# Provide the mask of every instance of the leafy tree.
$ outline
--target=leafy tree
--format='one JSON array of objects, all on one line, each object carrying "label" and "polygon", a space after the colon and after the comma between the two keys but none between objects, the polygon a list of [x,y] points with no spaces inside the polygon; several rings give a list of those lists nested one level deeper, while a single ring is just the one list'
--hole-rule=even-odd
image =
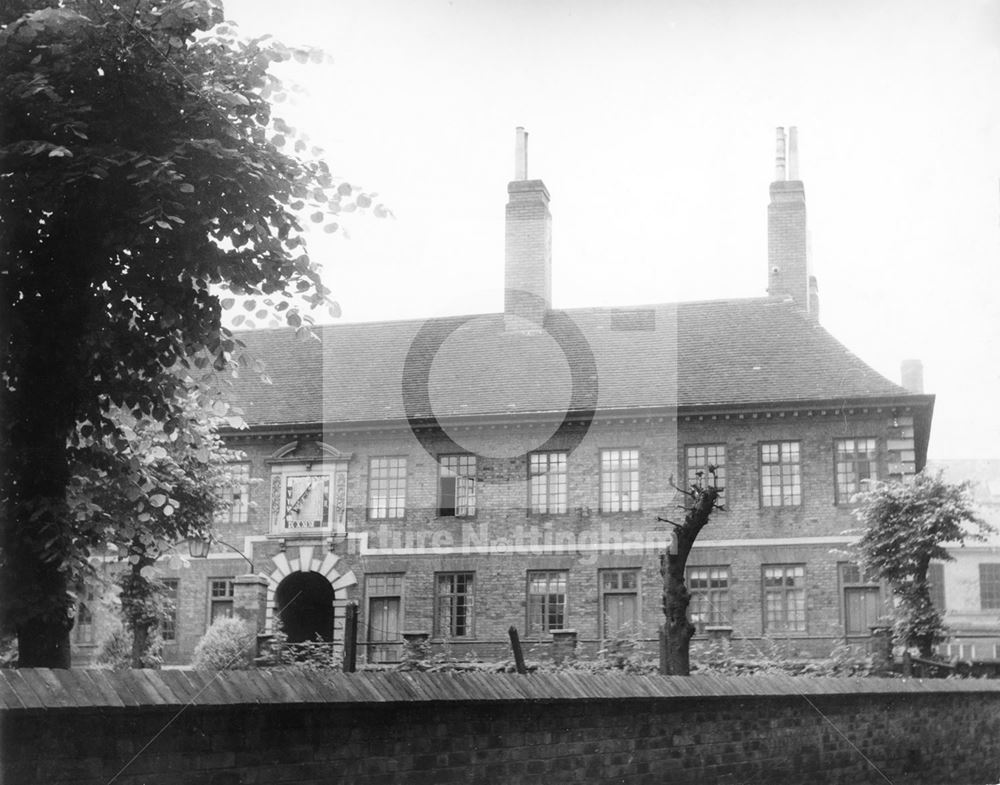
[{"label": "leafy tree", "polygon": [[663,594],[663,607],[666,618],[665,631],[665,662],[667,675],[690,675],[690,641],[696,629],[689,619],[688,611],[691,595],[686,585],[685,574],[687,560],[696,538],[716,509],[724,509],[718,502],[720,490],[717,485],[716,466],[708,465],[707,473],[711,480],[707,481],[704,472],[697,472],[698,480],[685,489],[677,488],[686,498],[686,513],[682,524],[663,518],[658,519],[674,526],[674,542],[661,561],[661,573],[664,585]]},{"label": "leafy tree", "polygon": [[944,481],[941,474],[931,475],[920,473],[910,482],[877,483],[870,491],[858,495],[859,506],[854,513],[864,527],[855,548],[864,569],[888,583],[895,599],[895,638],[904,645],[917,647],[922,657],[931,657],[935,640],[941,639],[945,628],[940,613],[932,605],[927,577],[929,562],[953,560],[944,544],[963,544],[968,540],[981,540],[993,529],[976,514],[969,483],[951,484]]},{"label": "leafy tree", "polygon": [[[157,667],[159,662],[155,634],[165,613],[165,586],[157,579],[154,565],[160,556],[171,552],[176,542],[193,536],[206,537],[209,524],[217,512],[230,503],[223,495],[233,482],[228,467],[240,454],[225,448],[216,430],[222,417],[199,406],[197,394],[189,394],[181,427],[167,435],[161,422],[149,417],[136,418],[124,411],[116,411],[120,434],[126,438],[126,445],[109,439],[79,438],[80,445],[69,451],[77,460],[73,465],[69,501],[77,521],[101,529],[101,542],[118,554],[125,567],[116,580],[120,589],[122,621],[132,643],[131,667]],[[237,422],[238,418],[229,411],[225,423]],[[218,410],[229,410],[224,404],[217,404]]]},{"label": "leafy tree", "polygon": [[[371,197],[338,178],[270,107],[285,96],[268,66],[287,59],[317,59],[317,53],[259,39],[243,41],[223,19],[216,0],[22,0],[0,7],[0,274],[3,284],[0,354],[0,521],[0,627],[17,632],[21,666],[68,666],[73,585],[79,585],[94,551],[124,539],[107,513],[144,546],[150,508],[180,510],[184,501],[173,479],[137,469],[127,421],[157,423],[168,440],[185,429],[190,391],[220,390],[235,364],[249,365],[237,339],[222,325],[223,310],[239,306],[256,319],[277,318],[307,334],[309,308],[334,304],[305,248],[304,229],[310,222],[336,232],[340,214],[373,205]],[[128,512],[119,505],[81,502],[78,485],[104,482],[94,472],[122,478]],[[146,478],[129,486],[131,470]]]}]

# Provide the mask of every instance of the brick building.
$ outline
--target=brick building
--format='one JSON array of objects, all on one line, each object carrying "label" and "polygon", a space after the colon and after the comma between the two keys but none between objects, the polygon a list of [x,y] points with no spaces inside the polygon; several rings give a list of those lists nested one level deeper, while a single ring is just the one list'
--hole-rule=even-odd
[{"label": "brick building", "polygon": [[257,597],[269,631],[279,609],[290,637],[341,640],[345,606],[357,602],[365,659],[384,662],[398,657],[401,631],[425,632],[456,655],[505,653],[509,626],[517,627],[528,648],[549,646],[553,631],[575,629],[582,648],[593,650],[607,637],[629,629],[652,641],[662,620],[659,556],[669,544],[671,526],[658,520],[683,515],[672,482],[691,482],[710,463],[718,466],[726,506],[703,532],[688,564],[693,616],[702,634],[717,628],[753,645],[766,636],[787,640],[794,649],[820,653],[845,636],[866,636],[884,598],[838,550],[854,524],[849,499],[869,479],[913,474],[925,461],[934,397],[906,390],[864,365],[819,324],[817,285],[808,265],[804,187],[798,178],[795,130],[779,131],[775,181],[770,185],[767,297],[615,308],[552,310],[549,194],[541,181],[527,179],[526,135],[518,129],[515,180],[508,185],[504,313],[320,327],[317,340],[298,340],[291,330],[263,330],[242,334],[251,354],[265,363],[272,385],[244,376],[235,392],[250,429],[227,435],[232,446],[245,451],[232,511],[215,527],[218,539],[243,552],[251,564],[223,544],[171,575],[178,608],[168,627],[167,662],[185,662],[213,618]]}]

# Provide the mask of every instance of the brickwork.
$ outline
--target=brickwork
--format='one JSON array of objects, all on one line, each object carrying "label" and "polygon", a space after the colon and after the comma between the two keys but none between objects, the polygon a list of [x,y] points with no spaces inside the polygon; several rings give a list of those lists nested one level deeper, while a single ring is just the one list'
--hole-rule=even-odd
[{"label": "brickwork", "polygon": [[589,674],[516,675],[233,673],[163,672],[7,671],[0,674],[1,780],[7,785],[43,782],[136,785],[230,784],[263,782],[427,785],[450,782],[557,783],[566,782],[677,783],[805,783],[821,785],[986,783],[995,781],[1000,750],[1000,686],[995,682],[761,678],[596,676]]},{"label": "brickwork", "polygon": [[[907,418],[880,408],[795,408],[685,416],[667,413],[644,417],[598,418],[578,445],[569,432],[563,446],[568,449],[567,514],[529,515],[526,451],[546,440],[551,424],[467,427],[448,434],[462,444],[479,445],[475,517],[438,517],[438,454],[431,439],[428,452],[407,428],[306,434],[286,458],[322,467],[321,441],[347,456],[346,538],[295,532],[272,535],[271,456],[290,443],[288,435],[233,441],[250,462],[250,507],[247,524],[221,524],[216,535],[251,556],[255,572],[272,577],[279,554],[301,569],[300,556],[309,548],[315,563],[334,553],[338,575],[353,574],[354,579],[336,589],[337,603],[358,602],[363,643],[369,623],[363,576],[373,573],[403,573],[400,630],[434,630],[434,575],[441,572],[474,572],[473,634],[447,642],[457,655],[508,656],[507,627],[516,625],[527,645],[548,644],[550,637],[527,634],[526,580],[528,570],[568,570],[566,624],[577,630],[583,655],[601,647],[599,573],[609,568],[638,569],[639,635],[652,643],[662,622],[659,557],[667,545],[670,525],[656,521],[656,515],[679,519],[681,498],[669,483],[686,477],[685,450],[690,445],[724,444],[726,452],[725,511],[716,513],[691,555],[691,565],[728,565],[730,572],[730,619],[735,639],[758,639],[767,632],[762,616],[762,564],[803,564],[805,569],[807,629],[780,635],[796,651],[823,654],[844,634],[843,606],[837,571],[845,532],[856,525],[849,505],[835,503],[834,439],[869,436],[878,440],[878,476],[886,475],[911,455],[897,446],[913,428]],[[167,663],[185,663],[210,622],[209,580],[244,575],[250,567],[237,555],[218,545],[208,560],[190,559],[182,570],[163,572],[178,579],[177,637],[164,651]],[[760,504],[760,443],[791,440],[801,444],[801,505],[767,508]],[[602,513],[600,495],[600,452],[609,448],[636,448],[639,453],[640,512]],[[405,517],[401,520],[368,520],[368,459],[381,456],[406,456]],[[450,449],[442,437],[440,452]]]}]

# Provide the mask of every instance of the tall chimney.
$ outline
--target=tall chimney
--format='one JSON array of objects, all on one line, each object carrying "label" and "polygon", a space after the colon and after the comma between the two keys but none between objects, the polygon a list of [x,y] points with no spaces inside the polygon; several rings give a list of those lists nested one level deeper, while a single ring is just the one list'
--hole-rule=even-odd
[{"label": "tall chimney", "polygon": [[550,198],[542,180],[527,180],[527,134],[523,128],[517,127],[515,142],[515,179],[508,184],[508,202],[506,207],[505,266],[505,316],[508,330],[541,328],[546,314],[551,305],[551,217],[548,206]]},{"label": "tall chimney", "polygon": [[770,202],[768,209],[768,295],[793,299],[796,306],[814,320],[818,319],[818,289],[810,270],[806,224],[806,211],[804,187],[799,177],[798,144],[797,128],[790,127],[787,142],[787,169],[790,179],[786,179],[786,140],[784,128],[779,127],[777,131],[776,180],[770,184]]},{"label": "tall chimney", "polygon": [[901,364],[901,385],[910,392],[921,394],[924,392],[923,374],[923,365],[921,360],[917,359],[904,359]]}]

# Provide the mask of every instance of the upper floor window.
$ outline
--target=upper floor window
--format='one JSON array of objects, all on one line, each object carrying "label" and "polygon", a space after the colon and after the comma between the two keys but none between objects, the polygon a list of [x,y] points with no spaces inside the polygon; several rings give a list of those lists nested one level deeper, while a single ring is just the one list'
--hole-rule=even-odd
[{"label": "upper floor window", "polygon": [[636,511],[640,510],[639,487],[639,449],[605,449],[600,452],[600,511],[605,512],[621,512]]},{"label": "upper floor window", "polygon": [[406,479],[406,457],[372,457],[369,461],[368,486],[368,519],[400,519],[404,517],[405,511]]},{"label": "upper floor window", "polygon": [[568,499],[567,464],[567,454],[563,452],[543,452],[529,454],[529,514],[559,514],[567,512]]},{"label": "upper floor window", "polygon": [[565,628],[568,572],[563,570],[555,571],[529,571],[528,576],[527,603],[527,633],[531,635]]},{"label": "upper floor window", "polygon": [[[711,465],[715,467],[715,482],[720,491],[719,500],[721,504],[724,500],[724,490],[726,486],[726,444],[708,444],[706,445],[692,445],[687,447],[685,456],[686,468],[687,487],[704,483],[709,484],[713,481],[707,467]],[[701,477],[698,476],[698,471],[702,473]]]},{"label": "upper floor window", "polygon": [[690,605],[690,618],[698,633],[704,633],[706,626],[718,626],[731,624],[730,597],[730,578],[728,566],[699,566],[687,568],[686,583],[691,596]]},{"label": "upper floor window", "polygon": [[476,455],[461,454],[439,456],[439,516],[465,517],[474,516],[476,512]]},{"label": "upper floor window", "polygon": [[458,573],[438,573],[435,579],[435,614],[434,633],[435,637],[470,637],[474,634],[473,623],[474,589],[474,573],[468,572]]},{"label": "upper floor window", "polygon": [[875,438],[846,438],[835,440],[835,487],[836,503],[841,504],[849,503],[853,495],[866,489],[867,485],[877,478],[877,465],[876,442]]},{"label": "upper floor window", "polygon": [[801,466],[800,443],[792,441],[761,443],[760,451],[761,504],[765,507],[792,506],[801,504]]},{"label": "upper floor window", "polygon": [[174,642],[177,638],[177,630],[178,608],[177,609],[179,580],[175,578],[160,579],[164,587],[163,596],[163,614],[160,628],[162,640],[166,642]]},{"label": "upper floor window", "polygon": [[227,505],[225,509],[221,510],[217,518],[221,523],[247,523],[249,510],[250,468],[250,463],[231,463],[228,467],[230,477],[224,489],[224,498]]},{"label": "upper floor window", "polygon": [[981,610],[1000,608],[1000,563],[980,563],[979,567]]},{"label": "upper floor window", "polygon": [[764,632],[806,632],[806,613],[805,570],[804,565],[763,565]]}]

